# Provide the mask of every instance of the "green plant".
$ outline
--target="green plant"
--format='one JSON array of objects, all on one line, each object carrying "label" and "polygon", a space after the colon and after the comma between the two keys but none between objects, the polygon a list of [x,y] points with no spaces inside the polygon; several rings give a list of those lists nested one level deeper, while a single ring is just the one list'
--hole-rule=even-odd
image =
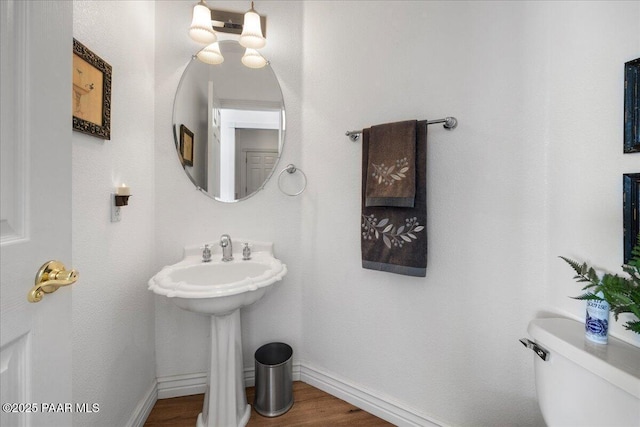
[{"label": "green plant", "polygon": [[[576,273],[574,277],[579,283],[588,283],[581,289],[588,292],[573,298],[581,300],[604,300],[608,302],[616,320],[621,313],[631,313],[638,320],[629,320],[623,327],[640,335],[640,233],[636,245],[632,251],[632,258],[628,264],[622,266],[623,271],[630,277],[623,277],[606,273],[600,279],[593,268],[584,263],[581,264],[565,257],[559,256],[571,266]],[[596,296],[601,292],[603,297]]]}]

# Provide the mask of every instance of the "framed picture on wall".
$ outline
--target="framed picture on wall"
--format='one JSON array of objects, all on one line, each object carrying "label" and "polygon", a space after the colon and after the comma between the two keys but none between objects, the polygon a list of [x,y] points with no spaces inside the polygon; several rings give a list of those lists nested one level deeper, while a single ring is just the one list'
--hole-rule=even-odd
[{"label": "framed picture on wall", "polygon": [[624,232],[624,264],[628,263],[631,258],[631,254],[632,248],[636,245],[640,228],[640,173],[623,174],[623,210]]},{"label": "framed picture on wall", "polygon": [[72,116],[73,130],[88,134],[103,139],[110,140],[111,114],[110,114],[112,67],[97,55],[77,40],[73,38],[72,94]]},{"label": "framed picture on wall", "polygon": [[193,147],[194,135],[183,123],[180,127],[180,152],[183,163],[186,166],[193,166]]},{"label": "framed picture on wall", "polygon": [[639,91],[640,87],[640,57],[631,61],[625,63],[625,79],[624,86],[625,90],[624,99],[624,153],[631,153],[640,152],[640,95]]}]

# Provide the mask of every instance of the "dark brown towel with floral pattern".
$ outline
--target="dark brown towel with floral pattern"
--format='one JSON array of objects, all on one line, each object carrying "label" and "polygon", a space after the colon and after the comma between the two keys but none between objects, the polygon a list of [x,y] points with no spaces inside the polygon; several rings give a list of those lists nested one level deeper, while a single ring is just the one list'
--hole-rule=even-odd
[{"label": "dark brown towel with floral pattern", "polygon": [[372,126],[369,131],[368,161],[366,169],[367,173],[366,186],[366,206],[385,206],[414,207],[416,191],[415,172],[416,137],[417,120],[405,121]]},{"label": "dark brown towel with floral pattern", "polygon": [[416,185],[414,207],[366,206],[366,185],[369,160],[369,147],[370,129],[363,129],[362,166],[362,190],[361,241],[362,263],[363,268],[421,277],[426,277],[427,253],[426,207],[426,155],[427,121],[419,121],[416,127],[416,153],[414,163],[410,164],[415,171],[415,178]]}]

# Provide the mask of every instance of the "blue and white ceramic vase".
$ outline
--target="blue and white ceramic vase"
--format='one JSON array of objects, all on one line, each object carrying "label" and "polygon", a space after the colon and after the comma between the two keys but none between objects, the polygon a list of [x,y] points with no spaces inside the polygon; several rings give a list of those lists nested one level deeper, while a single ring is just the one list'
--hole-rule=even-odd
[{"label": "blue and white ceramic vase", "polygon": [[[604,300],[597,300],[593,299],[587,301],[585,327],[586,338],[591,341],[600,344],[607,344],[608,340],[609,312],[609,304]],[[597,297],[604,298],[602,292],[598,292]]]}]

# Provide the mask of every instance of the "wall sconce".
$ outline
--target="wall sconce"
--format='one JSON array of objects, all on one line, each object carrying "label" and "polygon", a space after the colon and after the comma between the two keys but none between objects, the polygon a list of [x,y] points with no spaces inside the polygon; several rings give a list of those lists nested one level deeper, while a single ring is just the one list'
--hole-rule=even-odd
[{"label": "wall sconce", "polygon": [[189,30],[189,34],[192,39],[198,43],[209,44],[217,41],[217,37],[212,27],[211,18],[211,13],[204,0],[202,0],[193,7],[192,22]]},{"label": "wall sconce", "polygon": [[243,27],[239,42],[244,48],[259,49],[266,45],[266,40],[263,36],[261,27],[260,16],[253,8],[255,2],[251,1],[251,9],[244,14]]},{"label": "wall sconce", "polygon": [[252,0],[251,7],[245,14],[234,12],[211,9],[206,5],[206,1],[202,0],[194,6],[191,26],[189,30],[190,37],[196,42],[208,45],[196,55],[200,61],[214,65],[221,64],[224,60],[217,42],[217,33],[224,33],[227,39],[238,40],[240,44],[247,49],[242,59],[244,65],[251,68],[262,68],[267,62],[254,50],[264,47],[266,43],[266,17],[259,15],[254,9]]},{"label": "wall sconce", "polygon": [[121,219],[121,214],[120,210],[122,206],[128,206],[128,200],[131,195],[130,187],[126,186],[126,184],[122,184],[121,186],[117,187],[115,193],[112,193],[111,216],[111,222],[119,222]]}]

